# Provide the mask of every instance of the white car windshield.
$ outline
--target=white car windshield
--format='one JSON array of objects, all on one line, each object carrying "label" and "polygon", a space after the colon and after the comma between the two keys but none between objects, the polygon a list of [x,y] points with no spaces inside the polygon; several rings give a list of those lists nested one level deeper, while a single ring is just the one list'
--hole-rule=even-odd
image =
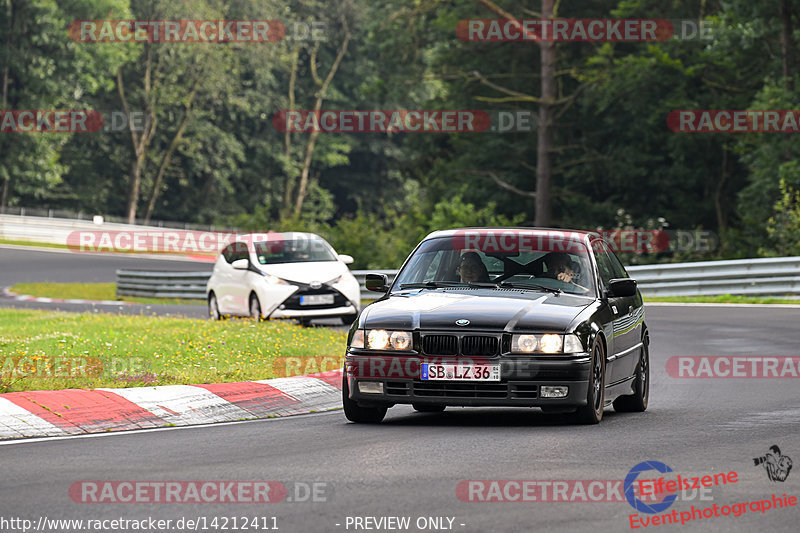
[{"label": "white car windshield", "polygon": [[408,288],[468,286],[511,287],[552,290],[594,297],[595,292],[589,253],[585,246],[573,243],[567,251],[563,251],[536,247],[511,251],[465,249],[451,238],[436,238],[423,243],[415,252],[398,276],[393,286],[393,290]]},{"label": "white car windshield", "polygon": [[286,263],[338,261],[337,256],[326,242],[318,238],[314,239],[272,240],[254,243],[255,253],[260,265]]}]

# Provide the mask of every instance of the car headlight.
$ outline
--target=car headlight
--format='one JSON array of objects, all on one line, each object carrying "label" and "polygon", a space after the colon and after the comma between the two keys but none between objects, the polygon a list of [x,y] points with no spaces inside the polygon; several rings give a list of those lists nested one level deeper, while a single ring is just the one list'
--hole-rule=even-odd
[{"label": "car headlight", "polygon": [[411,333],[406,331],[391,331],[379,329],[369,330],[366,334],[366,348],[376,350],[399,350],[401,351],[410,350],[413,342]]},{"label": "car headlight", "polygon": [[527,334],[516,334],[512,335],[511,348],[511,353],[521,354],[538,353],[554,354],[565,353],[580,353],[584,351],[581,341],[576,335],[572,334],[565,335],[559,334],[548,333],[539,335]]},{"label": "car headlight", "polygon": [[577,335],[573,334],[565,335],[564,345],[563,349],[564,353],[580,353],[585,351],[582,343],[580,339]]},{"label": "car headlight", "polygon": [[531,353],[535,351],[538,344],[538,340],[535,335],[512,335],[512,344],[511,351],[514,353]]},{"label": "car headlight", "polygon": [[355,348],[361,348],[361,349],[365,348],[365,334],[364,330],[356,330],[350,343],[350,347]]},{"label": "car headlight", "polygon": [[289,283],[282,279],[276,276],[269,274],[265,273],[264,276],[267,283],[271,285],[289,285]]}]

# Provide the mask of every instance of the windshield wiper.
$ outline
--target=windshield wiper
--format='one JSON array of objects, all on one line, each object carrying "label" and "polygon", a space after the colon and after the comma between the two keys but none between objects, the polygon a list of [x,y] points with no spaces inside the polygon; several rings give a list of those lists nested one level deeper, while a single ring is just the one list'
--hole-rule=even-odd
[{"label": "windshield wiper", "polygon": [[430,282],[401,284],[400,289],[417,288],[441,288],[462,287],[485,288],[497,288],[500,286],[496,283],[490,282],[465,282],[443,281],[428,281]]},{"label": "windshield wiper", "polygon": [[560,294],[564,292],[561,289],[544,286],[544,285],[528,283],[513,283],[504,281],[500,283],[501,287],[515,288],[528,289],[536,289],[551,292],[555,294]]},{"label": "windshield wiper", "polygon": [[429,282],[415,283],[406,283],[400,285],[400,289],[423,288],[431,288],[454,287],[462,287],[466,285],[465,283],[456,282],[440,281],[427,281]]}]

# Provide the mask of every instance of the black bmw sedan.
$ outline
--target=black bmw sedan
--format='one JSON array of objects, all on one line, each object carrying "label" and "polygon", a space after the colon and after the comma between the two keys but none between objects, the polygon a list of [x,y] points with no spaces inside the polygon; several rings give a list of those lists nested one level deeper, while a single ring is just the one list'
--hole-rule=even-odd
[{"label": "black bmw sedan", "polygon": [[390,285],[386,275],[368,274],[366,287],[385,295],[364,309],[349,331],[343,386],[343,404],[346,417],[352,422],[375,423],[382,421],[388,408],[396,404],[410,404],[419,412],[443,411],[447,406],[493,406],[538,407],[547,412],[571,413],[573,419],[590,425],[600,422],[605,406],[612,404],[616,411],[641,412],[647,408],[649,393],[649,342],[641,294],[603,237],[591,232],[529,228],[476,228],[433,232],[416,247]]}]

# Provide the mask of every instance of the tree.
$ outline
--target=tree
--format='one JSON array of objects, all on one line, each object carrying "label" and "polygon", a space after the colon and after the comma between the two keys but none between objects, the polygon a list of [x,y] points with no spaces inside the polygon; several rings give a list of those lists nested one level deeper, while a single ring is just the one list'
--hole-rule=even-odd
[{"label": "tree", "polygon": [[[122,0],[66,0],[58,3],[54,0],[0,0],[0,110],[40,109],[44,110],[85,108],[89,97],[113,83],[108,71],[128,59],[125,49],[94,47],[71,41],[66,28],[72,20],[94,18],[112,11],[126,17],[129,2]],[[0,209],[10,204],[22,202],[33,204],[50,201],[69,164],[60,159],[60,153],[71,134],[28,133],[0,134]]]}]

